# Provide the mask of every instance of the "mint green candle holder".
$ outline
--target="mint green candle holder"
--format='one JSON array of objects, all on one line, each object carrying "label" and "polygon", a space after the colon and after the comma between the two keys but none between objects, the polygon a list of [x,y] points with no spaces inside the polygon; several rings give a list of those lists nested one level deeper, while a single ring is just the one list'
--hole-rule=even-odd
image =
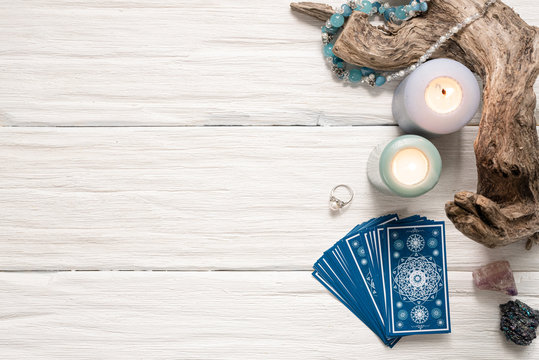
[{"label": "mint green candle holder", "polygon": [[384,144],[379,145],[373,149],[369,157],[367,171],[369,181],[380,191],[387,194],[410,198],[420,196],[431,190],[437,184],[441,174],[442,164],[441,157],[436,147],[426,138],[416,135],[403,135]]}]

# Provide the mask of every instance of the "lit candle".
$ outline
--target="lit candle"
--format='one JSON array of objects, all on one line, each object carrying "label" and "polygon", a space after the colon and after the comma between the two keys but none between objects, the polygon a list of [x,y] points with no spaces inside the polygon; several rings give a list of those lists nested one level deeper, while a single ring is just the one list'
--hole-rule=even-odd
[{"label": "lit candle", "polygon": [[420,136],[414,135],[403,135],[385,144],[380,145],[374,148],[369,157],[367,171],[370,182],[378,189],[386,194],[397,195],[403,197],[414,197],[422,195],[432,189],[437,183],[439,179],[442,167],[442,163],[440,155],[435,146],[428,140]]},{"label": "lit candle", "polygon": [[394,93],[392,107],[393,116],[403,130],[409,133],[415,133],[427,136],[434,136],[452,133],[466,125],[472,118],[477,111],[480,103],[480,91],[479,86],[472,72],[459,62],[448,59],[435,59],[427,62],[419,67],[401,82]]}]

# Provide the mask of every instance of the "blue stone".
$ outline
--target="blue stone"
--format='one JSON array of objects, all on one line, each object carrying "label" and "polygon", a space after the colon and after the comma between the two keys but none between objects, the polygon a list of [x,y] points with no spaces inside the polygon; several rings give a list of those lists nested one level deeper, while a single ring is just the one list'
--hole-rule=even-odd
[{"label": "blue stone", "polygon": [[405,11],[403,6],[398,6],[395,11],[395,14],[398,19],[403,20],[407,18],[407,16],[406,11]]},{"label": "blue stone", "polygon": [[381,6],[378,11],[379,11],[380,14],[384,14],[384,13],[386,9],[384,6]]},{"label": "blue stone", "polygon": [[353,12],[349,5],[345,4],[344,3],[341,7],[343,11],[343,14],[341,14],[345,17],[349,17],[352,13]]},{"label": "blue stone", "polygon": [[343,62],[339,62],[335,64],[336,67],[340,69],[344,69],[345,67],[345,63]]},{"label": "blue stone", "polygon": [[333,51],[332,53],[333,46],[334,45],[330,43],[326,45],[325,45],[323,49],[324,56],[327,57],[333,57]]},{"label": "blue stone", "polygon": [[422,12],[426,12],[428,9],[428,4],[426,2],[422,2],[421,4],[420,2],[420,9]]},{"label": "blue stone", "polygon": [[367,76],[374,73],[376,72],[372,69],[367,67],[361,67],[360,69],[362,76]]},{"label": "blue stone", "polygon": [[333,64],[337,64],[345,62],[344,61],[344,60],[336,56],[333,56],[333,61],[332,59]]},{"label": "blue stone", "polygon": [[335,34],[338,32],[338,28],[333,27],[329,28],[328,29],[325,25],[323,28],[322,26],[322,33]]},{"label": "blue stone", "polygon": [[383,76],[377,76],[375,81],[375,85],[377,86],[381,86],[386,83],[386,78]]},{"label": "blue stone", "polygon": [[377,1],[376,1],[372,3],[372,6],[375,10],[375,12],[379,12],[381,7],[382,7],[381,3]]},{"label": "blue stone", "polygon": [[330,23],[331,23],[333,27],[337,28],[341,27],[344,23],[344,16],[340,14],[333,14],[330,19]]},{"label": "blue stone", "polygon": [[361,7],[360,11],[361,11],[367,14],[370,14],[372,9],[372,5],[370,1],[366,0],[363,0],[361,3]]},{"label": "blue stone", "polygon": [[349,72],[349,78],[350,82],[355,83],[361,81],[362,77],[362,75],[361,70],[357,69],[351,69]]},{"label": "blue stone", "polygon": [[420,10],[420,3],[418,2],[416,2],[415,5],[411,5],[411,9],[414,11],[419,12]]},{"label": "blue stone", "polygon": [[[392,21],[392,13],[393,14],[395,14],[395,8],[391,7],[385,10],[384,15],[385,20],[388,22]],[[396,15],[393,15],[394,16]]]}]

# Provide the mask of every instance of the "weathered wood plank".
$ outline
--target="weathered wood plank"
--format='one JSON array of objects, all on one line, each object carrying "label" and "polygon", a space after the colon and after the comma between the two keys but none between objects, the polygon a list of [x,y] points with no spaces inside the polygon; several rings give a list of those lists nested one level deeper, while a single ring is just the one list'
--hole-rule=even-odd
[{"label": "weathered wood plank", "polygon": [[[443,359],[507,359],[517,357],[532,358],[537,351],[537,342],[528,347],[518,347],[507,342],[499,330],[499,305],[510,298],[499,293],[474,291],[469,272],[449,272],[449,278],[452,334],[405,337],[393,350],[385,348],[369,330],[306,272],[64,272],[59,273],[0,273],[0,292],[10,295],[0,297],[0,345],[3,359],[140,359],[357,359],[359,353],[363,359],[393,359],[396,351],[402,359],[438,358]],[[522,300],[538,308],[539,273],[515,274]]]},{"label": "weathered wood plank", "polygon": [[[476,182],[472,145],[476,129],[469,128],[460,133],[434,140],[442,154],[444,167],[440,183],[431,193],[416,199],[401,199],[380,194],[368,183],[365,171],[367,157],[374,146],[396,136],[399,130],[394,127],[219,127],[205,128],[0,128],[0,270],[112,269],[226,269],[307,270],[322,253],[356,224],[372,217],[397,210],[402,216],[418,213],[440,220],[445,219],[444,205],[457,190],[474,190]],[[527,252],[522,242],[500,249],[490,250],[464,237],[447,221],[449,270],[469,270],[490,260],[507,258],[516,270],[538,270],[537,249]],[[341,182],[351,185],[356,190],[356,198],[350,208],[339,216],[331,216],[327,204],[330,189]]]},{"label": "weathered wood plank", "polygon": [[[219,2],[162,0],[157,1],[123,0],[72,1],[34,0],[30,1],[5,1],[0,4],[0,18],[2,50],[0,56],[0,124],[17,126],[48,125],[52,126],[215,125],[376,125],[393,123],[390,107],[394,83],[382,89],[357,88],[344,85],[333,79],[321,55],[319,22],[291,12],[288,0],[267,1],[257,0],[228,0]],[[509,0],[530,24],[539,24],[539,18],[533,0]]]}]

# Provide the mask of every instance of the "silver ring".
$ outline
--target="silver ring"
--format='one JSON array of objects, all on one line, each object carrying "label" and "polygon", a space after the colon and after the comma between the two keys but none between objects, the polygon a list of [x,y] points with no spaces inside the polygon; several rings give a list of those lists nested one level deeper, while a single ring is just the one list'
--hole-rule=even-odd
[{"label": "silver ring", "polygon": [[[348,205],[351,203],[354,197],[354,192],[350,186],[342,184],[336,186],[331,190],[329,202],[330,209],[335,211],[339,210]],[[338,198],[334,195],[335,191],[340,188],[343,188],[347,190],[350,196],[350,198],[346,201],[344,201]]]}]

